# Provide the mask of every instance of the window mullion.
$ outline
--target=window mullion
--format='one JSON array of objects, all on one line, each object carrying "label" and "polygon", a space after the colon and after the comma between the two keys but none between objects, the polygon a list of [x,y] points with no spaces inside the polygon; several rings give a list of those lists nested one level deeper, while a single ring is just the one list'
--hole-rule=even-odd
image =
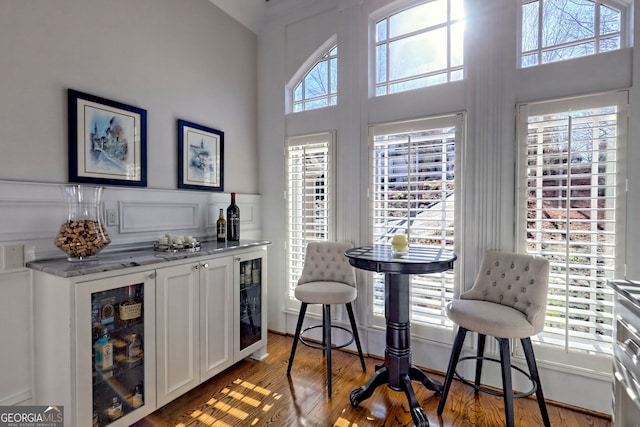
[{"label": "window mullion", "polygon": [[537,55],[537,65],[542,64],[543,33],[544,17],[543,10],[544,12],[544,0],[539,0],[538,21],[538,32]]},{"label": "window mullion", "polygon": [[571,279],[570,275],[571,271],[570,263],[571,257],[571,229],[570,225],[571,211],[572,170],[571,166],[572,142],[572,116],[569,115],[567,129],[568,134],[567,141],[567,175],[566,179],[567,183],[566,188],[566,211],[564,225],[566,235],[565,244],[565,262],[568,264],[565,269],[565,344],[565,351],[570,348],[570,309]]}]

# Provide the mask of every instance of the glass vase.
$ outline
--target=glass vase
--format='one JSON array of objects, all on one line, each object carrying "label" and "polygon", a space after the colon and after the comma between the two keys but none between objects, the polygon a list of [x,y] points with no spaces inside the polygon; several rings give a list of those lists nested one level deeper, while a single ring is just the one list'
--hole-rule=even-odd
[{"label": "glass vase", "polygon": [[67,212],[66,220],[62,223],[55,240],[55,245],[67,254],[68,262],[98,260],[98,253],[111,242],[108,234],[100,215],[101,200],[103,187],[97,186],[71,185],[64,185],[60,187],[66,204]]},{"label": "glass vase", "polygon": [[392,247],[392,256],[398,258],[402,257],[408,254],[409,250],[409,241],[408,234],[403,233],[399,233],[394,235],[391,241]]}]

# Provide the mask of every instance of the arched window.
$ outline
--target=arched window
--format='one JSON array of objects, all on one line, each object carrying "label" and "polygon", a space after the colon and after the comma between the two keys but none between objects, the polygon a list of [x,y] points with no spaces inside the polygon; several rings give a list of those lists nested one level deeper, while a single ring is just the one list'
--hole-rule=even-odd
[{"label": "arched window", "polygon": [[375,96],[385,95],[463,79],[464,75],[464,0],[431,0],[410,8],[388,14],[384,17],[375,21]]},{"label": "arched window", "polygon": [[297,112],[336,105],[337,101],[337,45],[335,45],[322,56],[295,86],[293,90],[293,112]]},{"label": "arched window", "polygon": [[575,58],[619,49],[623,47],[624,41],[623,32],[625,28],[624,19],[626,12],[624,8],[615,6],[609,2],[589,0],[523,0],[521,11],[521,67],[527,67]]}]

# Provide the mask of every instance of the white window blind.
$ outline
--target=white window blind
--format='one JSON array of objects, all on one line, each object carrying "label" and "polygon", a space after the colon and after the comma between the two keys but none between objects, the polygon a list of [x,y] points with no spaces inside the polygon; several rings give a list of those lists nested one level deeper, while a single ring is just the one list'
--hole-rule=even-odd
[{"label": "white window blind", "polygon": [[[410,244],[436,246],[449,250],[454,250],[454,233],[456,154],[456,145],[460,134],[461,120],[459,115],[443,118],[429,119],[372,126],[370,130],[371,180],[370,186],[372,239],[375,244],[389,244],[393,234],[408,232]],[[452,270],[443,273],[411,276],[411,322],[416,323],[450,325],[444,308],[453,297],[454,280]],[[373,274],[373,317],[384,317],[384,275]]]},{"label": "white window blind", "polygon": [[287,222],[288,228],[287,251],[289,294],[290,299],[294,298],[294,290],[298,279],[302,271],[306,246],[308,241],[330,240],[333,236],[333,197],[332,150],[334,134],[330,132],[325,133],[293,137],[287,139]]},{"label": "white window blind", "polygon": [[540,342],[558,346],[567,351],[612,354],[612,293],[605,281],[620,275],[624,266],[622,205],[624,197],[624,178],[621,166],[624,155],[624,138],[626,126],[626,111],[617,100],[625,96],[612,95],[598,97],[565,101],[520,107],[520,121],[526,121],[526,136],[521,132],[521,161],[527,162],[521,174],[519,237],[527,252],[543,256],[550,261],[550,279],[545,329],[537,338]]}]

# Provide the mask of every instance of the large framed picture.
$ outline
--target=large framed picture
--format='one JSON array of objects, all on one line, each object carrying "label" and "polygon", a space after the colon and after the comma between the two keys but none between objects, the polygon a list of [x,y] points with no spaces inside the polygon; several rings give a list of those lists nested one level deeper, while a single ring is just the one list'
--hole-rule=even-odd
[{"label": "large framed picture", "polygon": [[68,94],[69,152],[69,182],[75,182],[110,185],[147,186],[146,120],[146,110],[96,96],[69,89]]},{"label": "large framed picture", "polygon": [[223,191],[224,168],[224,132],[201,125],[183,120],[178,120],[178,188],[213,191]]}]

